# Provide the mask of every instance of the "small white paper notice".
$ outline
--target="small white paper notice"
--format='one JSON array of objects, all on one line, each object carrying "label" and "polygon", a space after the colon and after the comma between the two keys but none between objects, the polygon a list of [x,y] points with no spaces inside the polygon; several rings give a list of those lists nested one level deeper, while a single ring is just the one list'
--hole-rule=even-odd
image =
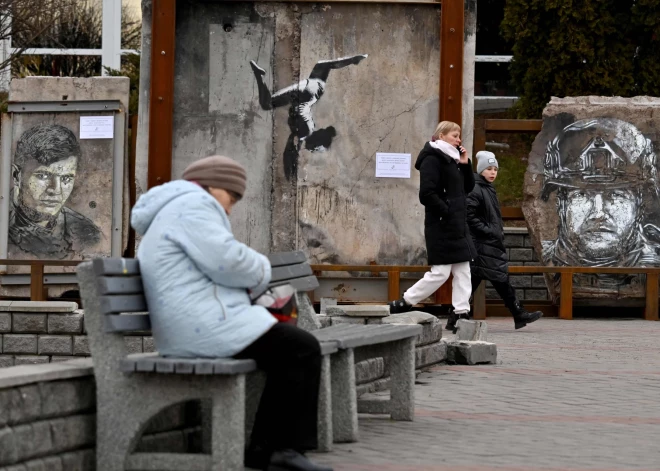
[{"label": "small white paper notice", "polygon": [[391,153],[376,153],[376,178],[411,178],[411,154]]},{"label": "small white paper notice", "polygon": [[114,116],[80,116],[80,139],[112,139],[114,136]]}]

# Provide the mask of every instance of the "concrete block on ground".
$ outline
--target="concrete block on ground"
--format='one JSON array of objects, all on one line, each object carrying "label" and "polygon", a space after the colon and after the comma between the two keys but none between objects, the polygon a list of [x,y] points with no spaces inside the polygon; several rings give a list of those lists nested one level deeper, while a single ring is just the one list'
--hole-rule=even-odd
[{"label": "concrete block on ground", "polygon": [[488,364],[495,364],[497,360],[497,352],[496,345],[492,343],[480,341],[448,341],[447,344],[447,359],[448,363],[452,363],[465,365]]},{"label": "concrete block on ground", "polygon": [[11,332],[11,314],[7,313],[0,313],[0,333],[7,333]]},{"label": "concrete block on ground", "polygon": [[[390,315],[389,308],[388,306],[374,305],[343,305],[340,307],[330,307],[326,309],[328,315],[344,315],[352,317],[386,317]],[[342,312],[341,314],[337,313]]]},{"label": "concrete block on ground", "polygon": [[416,342],[416,346],[418,347],[438,342],[442,337],[442,322],[436,318],[430,322],[422,324],[422,334],[417,338]]},{"label": "concrete block on ground", "polygon": [[430,314],[424,312],[418,311],[410,311],[410,312],[398,314],[394,314],[389,316],[385,319],[383,319],[383,323],[392,324],[420,324],[431,323],[435,320],[437,321],[436,317]]},{"label": "concrete block on ground", "polygon": [[35,354],[38,352],[37,341],[37,335],[11,334],[5,334],[3,337],[3,353]]},{"label": "concrete block on ground", "polygon": [[337,299],[333,298],[331,298],[321,297],[320,302],[320,314],[326,314],[326,312],[327,308],[333,306],[331,307],[337,306]]},{"label": "concrete block on ground", "polygon": [[355,363],[355,371],[356,383],[358,385],[374,381],[382,377],[385,369],[384,360],[382,357],[378,357],[358,362]]},{"label": "concrete block on ground", "polygon": [[363,325],[366,323],[366,319],[361,317],[338,316],[331,316],[331,325],[350,324],[358,324]]},{"label": "concrete block on ground", "polygon": [[19,334],[36,333],[47,333],[47,324],[46,322],[47,318],[46,314],[22,313],[12,315],[12,332]]},{"label": "concrete block on ground", "polygon": [[376,324],[374,325],[382,324],[384,318],[378,317],[373,317],[369,318],[366,318],[366,322],[369,326],[370,325]]},{"label": "concrete block on ground", "polygon": [[457,320],[457,340],[474,341],[487,341],[488,326],[485,321],[478,321],[462,319]]},{"label": "concrete block on ground", "polygon": [[418,369],[436,364],[445,361],[447,358],[447,344],[444,342],[436,342],[436,343],[417,348],[415,352],[415,367]]},{"label": "concrete block on ground", "polygon": [[48,334],[79,334],[82,332],[83,316],[83,312],[75,312],[77,313],[63,314],[48,314]]},{"label": "concrete block on ground", "polygon": [[323,314],[318,316],[317,315],[317,319],[320,323],[322,329],[323,328],[331,326],[332,322],[332,318],[330,316],[324,315]]}]

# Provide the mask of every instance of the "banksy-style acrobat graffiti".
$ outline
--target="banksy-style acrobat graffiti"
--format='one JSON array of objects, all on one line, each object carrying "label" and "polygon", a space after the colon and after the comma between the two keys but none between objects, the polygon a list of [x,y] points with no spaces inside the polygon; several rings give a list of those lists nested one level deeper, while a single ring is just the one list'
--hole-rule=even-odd
[{"label": "banksy-style acrobat graffiti", "polygon": [[[658,246],[649,239],[649,234],[660,233],[658,222],[648,209],[651,201],[657,202],[658,195],[657,164],[651,141],[630,123],[618,119],[603,118],[579,120],[565,127],[547,145],[544,163],[544,182],[542,199],[546,201],[555,190],[559,219],[558,236],[556,240],[543,241],[543,256],[545,263],[556,265],[601,266],[645,266],[660,265]],[[579,286],[616,290],[619,285],[639,282],[638,277],[610,275],[587,275],[574,277]]]},{"label": "banksy-style acrobat graffiti", "polygon": [[85,248],[93,246],[99,242],[102,236],[100,230],[91,220],[79,213],[65,206],[74,188],[81,151],[79,144],[72,130],[60,125],[39,125],[29,129],[22,134],[17,144],[12,167],[13,193],[9,224],[9,242],[22,251],[41,258],[65,258],[72,255],[79,255]]},{"label": "banksy-style acrobat graffiti", "polygon": [[249,61],[257,81],[259,93],[259,102],[262,109],[269,110],[286,105],[290,105],[288,124],[291,132],[284,153],[284,168],[287,179],[295,174],[299,152],[304,144],[306,149],[313,152],[323,152],[329,148],[337,132],[333,126],[316,130],[311,108],[319,101],[325,90],[327,80],[331,70],[358,64],[369,55],[365,54],[331,60],[324,60],[317,62],[308,78],[272,94],[264,81],[266,71],[253,61]]}]

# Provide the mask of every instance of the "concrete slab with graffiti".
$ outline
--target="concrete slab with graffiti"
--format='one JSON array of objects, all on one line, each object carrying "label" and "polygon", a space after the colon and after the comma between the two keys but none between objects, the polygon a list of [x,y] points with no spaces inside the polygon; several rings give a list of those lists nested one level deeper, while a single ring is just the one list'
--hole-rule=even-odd
[{"label": "concrete slab with graffiti", "polygon": [[[578,97],[552,100],[543,112],[543,128],[534,142],[525,179],[523,209],[537,253],[541,253],[544,264],[558,266],[660,266],[660,189],[658,179],[658,151],[660,147],[660,99],[644,97],[630,98]],[[629,275],[574,275],[574,297],[611,298],[640,297],[644,295],[644,277]],[[558,276],[547,275],[549,290],[557,294]]]},{"label": "concrete slab with graffiti", "polygon": [[[413,8],[394,5],[335,5],[302,15],[300,71],[301,78],[332,61],[347,66],[330,71],[324,84],[324,96],[314,105],[313,116],[316,129],[332,130],[333,139],[320,150],[300,145],[298,171],[298,246],[306,250],[315,262],[345,263],[426,264],[423,231],[423,209],[418,200],[418,172],[413,170],[411,179],[375,178],[376,152],[412,153],[412,163],[437,124],[439,75],[438,8],[428,6]],[[391,18],[397,18],[396,28],[392,28]]]},{"label": "concrete slab with graffiti", "polygon": [[175,76],[175,102],[173,140],[173,160],[172,179],[180,178],[184,170],[190,163],[209,155],[227,155],[242,163],[248,169],[248,184],[246,193],[231,215],[233,230],[239,240],[262,252],[270,252],[271,191],[272,185],[272,113],[261,109],[256,98],[256,89],[248,57],[269,65],[273,55],[274,33],[273,19],[265,18],[254,19],[249,5],[230,5],[194,3],[195,9],[181,5],[177,13],[177,52]]},{"label": "concrete slab with graffiti", "polygon": [[113,145],[112,139],[80,139],[78,113],[39,114],[14,116],[12,152],[12,168],[8,255],[9,259],[78,259],[89,257],[110,255],[112,204]]}]

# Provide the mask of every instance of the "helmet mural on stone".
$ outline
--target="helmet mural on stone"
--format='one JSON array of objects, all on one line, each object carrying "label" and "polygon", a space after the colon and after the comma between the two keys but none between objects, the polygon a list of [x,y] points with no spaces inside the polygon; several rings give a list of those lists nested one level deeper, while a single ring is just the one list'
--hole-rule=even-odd
[{"label": "helmet mural on stone", "polygon": [[579,120],[567,126],[548,143],[544,161],[544,184],[542,198],[546,202],[551,193],[559,188],[574,189],[589,189],[640,188],[650,185],[650,189],[658,195],[657,162],[651,140],[646,138],[635,126],[622,120],[611,118]]}]

